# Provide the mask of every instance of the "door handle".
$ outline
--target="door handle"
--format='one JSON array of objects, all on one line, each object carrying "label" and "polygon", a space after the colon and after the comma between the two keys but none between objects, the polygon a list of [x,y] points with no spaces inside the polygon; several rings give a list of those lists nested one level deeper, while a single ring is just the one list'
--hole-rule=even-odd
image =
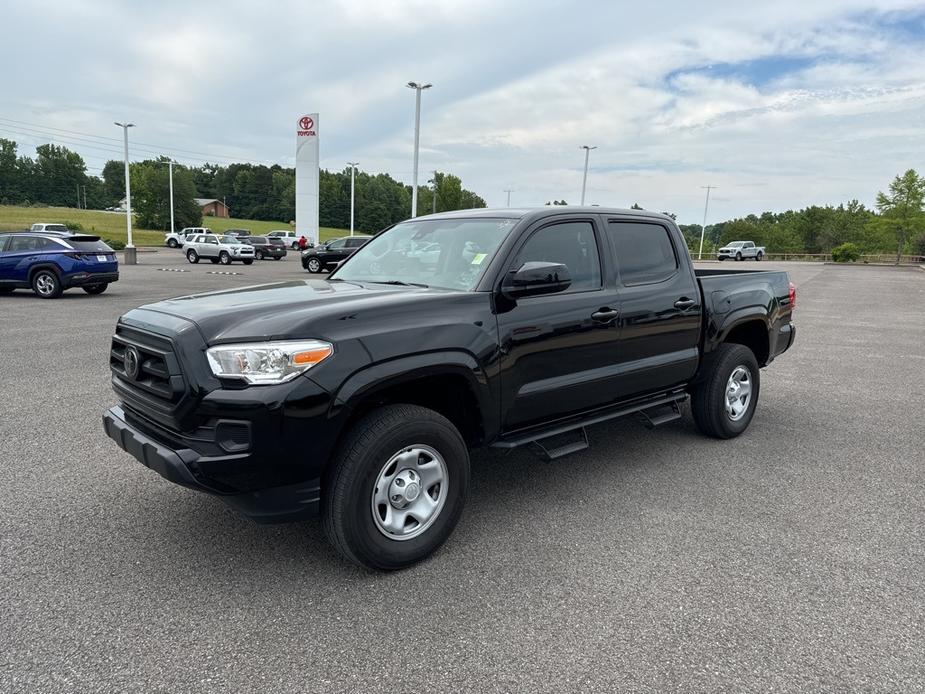
[{"label": "door handle", "polygon": [[692,307],[696,304],[696,301],[691,299],[686,298],[682,298],[675,302],[674,305],[677,309],[686,310]]},{"label": "door handle", "polygon": [[608,323],[618,317],[620,311],[608,308],[603,308],[591,314],[591,318],[596,321],[604,323]]}]

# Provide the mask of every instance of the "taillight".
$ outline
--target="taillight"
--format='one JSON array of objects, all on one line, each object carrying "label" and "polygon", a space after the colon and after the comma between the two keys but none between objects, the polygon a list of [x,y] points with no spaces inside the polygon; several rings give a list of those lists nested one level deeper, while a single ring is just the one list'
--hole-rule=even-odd
[{"label": "taillight", "polygon": [[795,308],[796,302],[796,288],[793,282],[789,282],[789,291],[790,307],[792,311]]}]

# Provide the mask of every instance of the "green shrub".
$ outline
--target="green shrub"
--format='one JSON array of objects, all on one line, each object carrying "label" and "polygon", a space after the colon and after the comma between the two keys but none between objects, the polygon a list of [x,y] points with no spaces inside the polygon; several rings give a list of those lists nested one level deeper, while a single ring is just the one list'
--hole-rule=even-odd
[{"label": "green shrub", "polygon": [[103,240],[109,247],[116,251],[123,250],[127,244],[120,240],[116,240],[107,238]]},{"label": "green shrub", "polygon": [[854,262],[858,260],[860,256],[860,251],[856,244],[848,242],[840,245],[832,250],[832,257],[835,262]]},{"label": "green shrub", "polygon": [[83,232],[84,228],[82,224],[78,222],[73,222],[68,220],[64,220],[66,221],[60,222],[71,231],[76,231]]}]

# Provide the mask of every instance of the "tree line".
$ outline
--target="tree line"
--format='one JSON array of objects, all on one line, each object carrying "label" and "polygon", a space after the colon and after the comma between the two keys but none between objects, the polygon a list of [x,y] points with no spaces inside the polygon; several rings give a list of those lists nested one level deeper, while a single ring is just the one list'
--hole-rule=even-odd
[{"label": "tree line", "polygon": [[[61,146],[49,144],[38,147],[35,160],[18,154],[16,142],[0,138],[0,204],[37,204],[98,209],[116,205],[125,197],[123,161],[110,160],[105,164],[100,177],[89,175],[80,155]],[[238,163],[225,166],[207,163],[197,167],[173,164],[174,206],[176,228],[202,224],[202,214],[195,198],[221,199],[236,218],[289,222],[295,219],[295,170],[277,165],[270,166]],[[372,233],[410,217],[411,187],[387,175],[357,171],[355,177],[355,229],[361,232]],[[142,228],[168,230],[170,222],[168,157],[130,163],[133,209]],[[429,185],[418,187],[418,214],[487,206],[484,199],[463,187],[459,176],[437,171]],[[320,226],[345,229],[350,226],[351,170],[346,168],[340,172],[320,171]]]}]

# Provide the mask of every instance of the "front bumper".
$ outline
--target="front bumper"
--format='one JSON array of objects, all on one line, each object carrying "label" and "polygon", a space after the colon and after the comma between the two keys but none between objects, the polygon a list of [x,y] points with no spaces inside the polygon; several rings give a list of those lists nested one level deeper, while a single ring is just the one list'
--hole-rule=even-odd
[{"label": "front bumper", "polygon": [[63,278],[63,284],[65,288],[78,287],[98,284],[118,282],[119,274],[117,270],[116,272],[78,272],[68,275]]},{"label": "front bumper", "polygon": [[103,426],[106,434],[137,460],[169,481],[194,490],[218,496],[226,503],[259,523],[272,523],[299,520],[318,514],[320,504],[320,479],[311,479],[295,484],[242,493],[231,492],[204,476],[200,467],[207,463],[210,469],[220,468],[224,462],[230,465],[239,464],[247,454],[230,454],[226,456],[204,456],[190,448],[176,448],[156,439],[128,421],[124,410],[117,406],[103,413]]}]

